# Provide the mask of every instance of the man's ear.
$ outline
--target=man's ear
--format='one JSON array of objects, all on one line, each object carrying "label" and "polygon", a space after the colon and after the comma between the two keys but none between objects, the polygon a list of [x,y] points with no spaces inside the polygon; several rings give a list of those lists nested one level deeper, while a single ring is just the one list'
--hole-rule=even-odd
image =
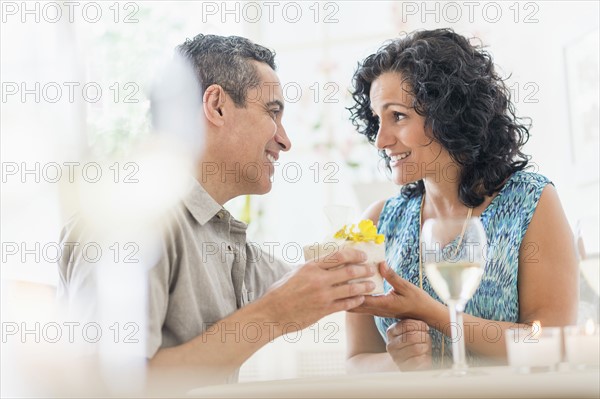
[{"label": "man's ear", "polygon": [[203,100],[203,109],[206,119],[211,123],[219,127],[224,125],[223,110],[226,98],[226,94],[222,87],[214,83],[213,85],[209,86],[204,93]]}]

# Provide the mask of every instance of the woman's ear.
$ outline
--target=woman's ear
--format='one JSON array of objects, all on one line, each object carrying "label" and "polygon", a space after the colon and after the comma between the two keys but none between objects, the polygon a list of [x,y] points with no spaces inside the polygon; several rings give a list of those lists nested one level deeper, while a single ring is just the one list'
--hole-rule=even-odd
[{"label": "woman's ear", "polygon": [[205,116],[208,122],[220,127],[224,125],[223,110],[226,98],[226,94],[222,87],[214,83],[213,85],[209,86],[204,93],[203,100],[203,108]]}]

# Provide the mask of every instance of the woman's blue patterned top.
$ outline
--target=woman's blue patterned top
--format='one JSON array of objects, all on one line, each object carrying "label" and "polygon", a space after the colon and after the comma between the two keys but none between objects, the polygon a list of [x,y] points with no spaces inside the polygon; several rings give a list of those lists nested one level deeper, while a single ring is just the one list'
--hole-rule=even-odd
[{"label": "woman's blue patterned top", "polygon": [[[480,286],[466,306],[465,313],[488,320],[517,322],[519,318],[519,300],[517,284],[519,257],[519,249],[544,187],[551,182],[546,177],[532,172],[518,171],[509,178],[498,194],[479,217],[487,234],[488,243],[487,262]],[[385,235],[387,262],[401,277],[419,287],[419,226],[421,194],[408,199],[400,195],[387,200],[381,213],[378,224],[378,232]],[[442,334],[433,327],[430,331],[432,338],[434,363],[440,362]],[[375,317],[375,322],[382,336],[386,341],[386,330],[397,319]],[[499,339],[499,330],[492,323],[482,330],[489,340]],[[423,289],[438,301],[442,302],[432,288],[423,270]],[[445,356],[451,358],[451,340],[445,336]],[[535,258],[536,248],[532,243],[531,248],[523,248],[527,257]],[[392,288],[385,280],[385,291]],[[478,362],[474,357],[470,356],[470,362]]]}]

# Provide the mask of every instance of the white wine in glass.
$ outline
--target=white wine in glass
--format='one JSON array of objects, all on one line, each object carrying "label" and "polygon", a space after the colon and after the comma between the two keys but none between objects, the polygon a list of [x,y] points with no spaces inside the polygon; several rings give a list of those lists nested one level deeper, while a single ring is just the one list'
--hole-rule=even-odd
[{"label": "white wine in glass", "polygon": [[452,330],[458,334],[452,337],[453,369],[443,374],[445,376],[462,376],[482,373],[470,371],[466,361],[463,321],[462,315],[467,303],[473,296],[481,281],[485,265],[485,256],[484,252],[487,245],[487,237],[479,218],[441,218],[429,219],[425,221],[421,238],[421,256],[427,278],[430,284],[439,297],[448,305]]}]

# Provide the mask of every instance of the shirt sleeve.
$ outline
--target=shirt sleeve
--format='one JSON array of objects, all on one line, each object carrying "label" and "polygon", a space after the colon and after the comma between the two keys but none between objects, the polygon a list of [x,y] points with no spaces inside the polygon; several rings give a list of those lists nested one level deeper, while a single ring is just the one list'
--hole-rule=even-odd
[{"label": "shirt sleeve", "polygon": [[[127,252],[136,263],[114,263],[114,252],[110,249],[111,243],[99,243],[90,229],[85,228],[80,217],[74,216],[65,226],[60,234],[61,256],[58,261],[58,271],[57,298],[68,320],[83,323],[92,322],[99,323],[103,332],[108,334],[109,328],[116,321],[121,321],[116,313],[128,315],[131,319],[139,320],[144,327],[140,331],[144,346],[141,350],[147,358],[152,358],[162,345],[162,330],[168,308],[169,284],[174,251],[170,243],[170,235],[159,233],[152,242],[140,242],[136,240],[125,240],[117,244],[123,247],[124,242],[136,244],[135,253],[122,251],[121,256]],[[90,245],[99,245],[103,255],[96,261],[91,261],[86,257],[83,249]],[[133,300],[134,309],[127,309],[123,312],[116,308],[128,306],[127,296],[132,292],[146,296],[146,301]],[[139,267],[140,274],[122,273],[121,267]],[[128,292],[127,287],[137,283],[137,277],[145,276],[147,281]],[[111,279],[121,279],[114,287]],[[111,267],[111,273],[100,273]],[[122,281],[134,277],[136,281]],[[138,313],[145,312],[144,316]]]},{"label": "shirt sleeve", "polygon": [[172,265],[172,260],[170,246],[168,242],[163,241],[162,255],[157,263],[148,271],[148,319],[147,334],[146,357],[150,359],[155,355],[162,345],[163,337],[162,329],[165,322],[168,308],[169,298],[169,284]]},{"label": "shirt sleeve", "polygon": [[62,307],[68,319],[83,322],[98,321],[98,313],[96,297],[97,281],[94,269],[95,263],[87,260],[83,253],[82,249],[93,243],[88,234],[83,228],[81,220],[78,216],[73,216],[62,229],[60,236],[61,255],[58,261],[58,270],[59,278],[57,286],[57,300]]}]

